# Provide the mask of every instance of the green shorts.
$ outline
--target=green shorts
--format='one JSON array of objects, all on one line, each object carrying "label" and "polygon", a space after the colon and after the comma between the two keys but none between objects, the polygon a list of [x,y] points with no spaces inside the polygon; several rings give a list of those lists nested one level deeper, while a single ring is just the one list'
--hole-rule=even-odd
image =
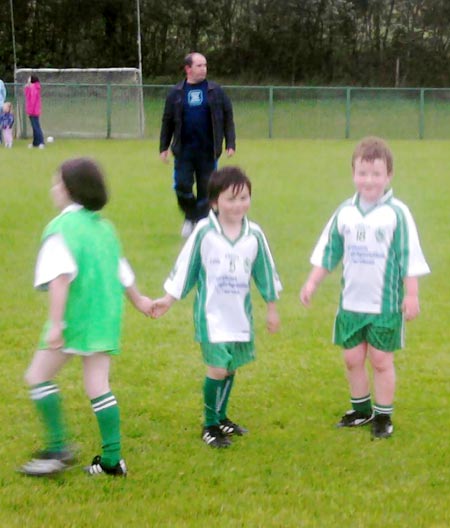
[{"label": "green shorts", "polygon": [[363,342],[367,342],[375,348],[382,351],[388,352],[392,352],[404,346],[404,323],[402,313],[380,314],[372,314],[352,312],[343,310],[339,310],[334,323],[333,340],[334,344],[339,345],[346,349],[351,349]]},{"label": "green shorts", "polygon": [[214,343],[204,342],[200,343],[204,360],[207,365],[213,367],[223,368],[229,371],[233,371],[255,359],[255,350],[253,341],[248,342],[232,342]]}]

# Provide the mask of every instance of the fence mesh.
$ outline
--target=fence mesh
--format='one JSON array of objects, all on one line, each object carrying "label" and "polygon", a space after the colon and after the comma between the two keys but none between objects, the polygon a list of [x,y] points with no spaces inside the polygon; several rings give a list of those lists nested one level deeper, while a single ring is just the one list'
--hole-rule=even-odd
[{"label": "fence mesh", "polygon": [[[34,69],[24,68],[16,71],[16,81],[20,86],[17,91],[18,107],[23,108],[23,86],[31,75],[35,75],[39,78],[42,88],[42,97],[45,108],[42,118],[45,131],[56,136],[95,137],[135,137],[143,134],[142,123],[143,119],[142,89],[139,69],[133,68],[47,69]],[[22,135],[26,135],[26,118],[19,122],[23,128]]]},{"label": "fence mesh", "polygon": [[[450,139],[450,89],[410,88],[304,87],[238,86],[223,86],[232,101],[238,138],[356,139],[368,135],[378,135],[390,139]],[[76,137],[143,137],[158,139],[165,99],[171,87],[167,85],[68,84],[59,83],[50,84],[42,83],[43,112],[41,120],[46,135]],[[9,100],[14,100],[17,115],[16,119],[22,126],[20,132],[23,137],[29,136],[31,131],[24,114],[23,84],[8,85]],[[143,100],[143,114],[136,101]]]}]

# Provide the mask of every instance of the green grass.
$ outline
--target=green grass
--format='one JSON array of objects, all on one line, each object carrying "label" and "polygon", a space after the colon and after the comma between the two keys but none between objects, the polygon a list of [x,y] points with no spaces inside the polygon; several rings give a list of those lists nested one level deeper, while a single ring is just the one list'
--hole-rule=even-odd
[{"label": "green grass", "polygon": [[[223,452],[209,449],[199,441],[202,412],[201,387],[205,370],[192,337],[192,297],[175,305],[161,321],[148,320],[127,306],[122,355],[115,360],[111,384],[120,404],[123,421],[123,449],[130,471],[128,479],[87,478],[78,467],[55,479],[29,479],[14,471],[40,443],[41,431],[22,379],[46,314],[46,295],[32,290],[33,268],[41,230],[54,213],[49,198],[50,177],[58,164],[68,156],[91,155],[100,160],[109,176],[112,198],[104,213],[115,222],[142,291],[154,296],[161,294],[163,282],[182,244],[179,235],[181,221],[171,188],[173,168],[159,162],[156,142],[142,141],[57,141],[43,151],[27,150],[25,142],[17,141],[12,150],[0,150],[2,161],[0,205],[0,298],[1,360],[4,374],[0,385],[2,437],[0,444],[0,527],[210,527],[387,527],[443,528],[450,525],[448,443],[450,420],[448,413],[450,354],[447,336],[450,256],[448,237],[450,142],[391,141],[396,161],[394,193],[411,206],[433,274],[421,280],[421,317],[408,325],[407,348],[396,355],[398,382],[394,420],[396,430],[392,439],[371,443],[368,429],[341,431],[332,426],[348,407],[348,390],[339,349],[330,344],[332,323],[338,297],[339,273],[332,274],[320,289],[310,310],[300,307],[297,293],[309,270],[308,258],[318,234],[336,206],[353,192],[349,168],[353,141],[240,141],[234,163],[244,166],[253,182],[252,218],[265,228],[285,287],[279,305],[283,328],[278,335],[268,335],[264,328],[264,304],[254,292],[258,360],[239,371],[230,404],[230,416],[249,427],[251,433]],[[80,363],[75,359],[58,378],[74,442],[79,445],[81,463],[87,463],[99,450],[98,431],[82,384]]]}]

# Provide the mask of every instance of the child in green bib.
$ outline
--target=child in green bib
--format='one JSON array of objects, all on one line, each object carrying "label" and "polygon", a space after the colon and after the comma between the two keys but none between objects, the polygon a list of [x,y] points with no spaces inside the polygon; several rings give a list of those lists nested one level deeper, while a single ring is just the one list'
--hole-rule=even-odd
[{"label": "child in green bib", "polygon": [[86,158],[78,158],[65,161],[54,176],[51,192],[54,203],[61,212],[45,227],[36,264],[34,287],[49,292],[49,315],[41,335],[38,346],[25,377],[30,389],[30,395],[43,422],[46,433],[45,449],[34,454],[33,458],[20,468],[23,473],[34,476],[48,476],[62,471],[74,462],[74,455],[68,446],[62,416],[59,389],[52,379],[75,354],[82,357],[85,389],[97,419],[102,440],[102,454],[96,456],[86,470],[91,475],[104,473],[116,476],[126,476],[127,470],[121,454],[120,423],[119,407],[109,385],[110,357],[119,353],[124,292],[137,310],[145,314],[149,312],[152,300],[140,294],[136,286],[134,273],[122,254],[119,240],[113,226],[98,213],[109,200],[103,172],[93,160]]}]

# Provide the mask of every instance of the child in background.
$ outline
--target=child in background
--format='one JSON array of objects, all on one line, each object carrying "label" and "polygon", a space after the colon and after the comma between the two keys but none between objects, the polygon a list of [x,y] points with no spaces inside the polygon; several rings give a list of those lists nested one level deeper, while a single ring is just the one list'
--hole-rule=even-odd
[{"label": "child in background", "polygon": [[127,469],[121,454],[120,421],[119,407],[109,385],[110,358],[119,353],[124,290],[136,309],[143,313],[149,313],[151,300],[141,295],[136,287],[134,274],[126,260],[122,257],[120,244],[113,226],[98,213],[109,200],[103,175],[96,163],[84,157],[65,161],[54,176],[51,190],[53,201],[61,213],[48,224],[43,234],[35,272],[35,287],[49,291],[49,318],[43,330],[39,344],[25,377],[30,387],[30,394],[43,421],[46,432],[46,443],[43,451],[36,453],[32,460],[22,466],[21,471],[30,476],[45,476],[60,472],[74,461],[74,455],[68,446],[62,415],[59,390],[53,379],[60,369],[75,355],[82,357],[85,389],[97,419],[102,439],[102,454],[95,457],[86,470],[91,475],[103,473],[115,476],[126,476]]},{"label": "child in background", "polygon": [[193,287],[198,286],[194,306],[195,338],[200,344],[207,369],[204,387],[204,424],[201,435],[204,442],[211,447],[224,448],[231,444],[229,437],[233,435],[244,435],[247,430],[230,420],[227,415],[227,407],[236,369],[255,359],[254,334],[250,293],[250,283],[252,276],[267,306],[267,328],[270,333],[276,332],[280,324],[275,302],[281,287],[272,257],[265,237],[259,226],[248,220],[246,216],[251,200],[251,182],[239,167],[228,166],[212,173],[208,187],[208,198],[212,208],[208,217],[198,222],[194,231],[183,248],[169,277],[163,285],[167,295],[154,301],[151,314],[156,318],[167,312],[174,302],[185,297]]},{"label": "child in background", "polygon": [[6,148],[12,148],[13,140],[13,135],[14,115],[12,109],[12,104],[9,102],[5,102],[3,106],[3,113],[1,117],[1,126],[3,137],[4,144]]},{"label": "child in background", "polygon": [[29,145],[29,149],[34,147],[41,149],[45,148],[44,137],[40,122],[40,118],[42,111],[42,106],[41,87],[38,76],[31,75],[28,80],[24,88],[25,102],[25,109],[31,123],[33,134],[33,142]]},{"label": "child in background", "polygon": [[[5,102],[7,93],[6,88],[4,82],[0,78],[0,122],[1,124],[3,113],[3,106]],[[0,132],[0,145],[2,142],[2,136]]]},{"label": "child in background", "polygon": [[[300,293],[300,301],[307,307],[320,282],[343,260],[343,276],[340,303],[334,326],[334,343],[344,348],[344,357],[350,389],[352,409],[345,414],[337,425],[341,427],[361,426],[371,422],[372,438],[388,438],[393,432],[392,416],[395,384],[394,351],[403,346],[404,320],[412,320],[419,315],[418,277],[430,271],[423,255],[414,221],[406,205],[394,197],[390,186],[393,174],[393,159],[391,151],[384,141],[375,137],[364,138],[357,146],[352,157],[353,180],[357,193],[340,206],[328,222],[312,254],[311,261],[313,268]],[[368,376],[365,366],[366,358],[370,361],[373,370],[375,399],[372,407]]]}]

